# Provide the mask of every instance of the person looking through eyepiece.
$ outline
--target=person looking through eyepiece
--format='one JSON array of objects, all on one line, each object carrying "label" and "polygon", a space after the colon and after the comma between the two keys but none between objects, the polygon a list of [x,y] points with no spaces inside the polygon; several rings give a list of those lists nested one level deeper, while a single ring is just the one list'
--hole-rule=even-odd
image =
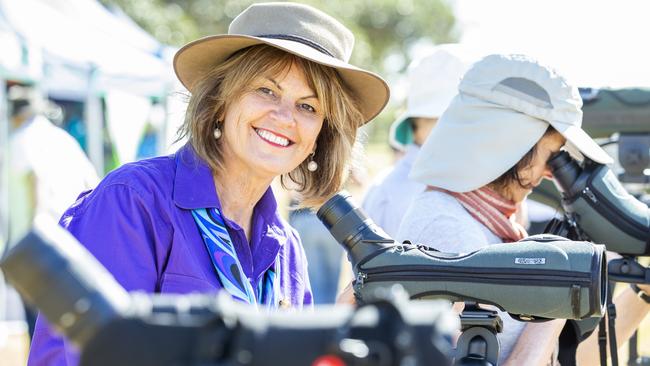
[{"label": "person looking through eyepiece", "polygon": [[[607,164],[613,161],[582,129],[582,103],[578,91],[553,69],[529,57],[521,55],[490,55],[473,65],[460,83],[457,95],[443,115],[423,146],[410,173],[410,178],[427,186],[427,190],[416,197],[402,220],[397,239],[424,243],[443,252],[467,253],[495,243],[518,241],[527,236],[526,230],[513,219],[516,206],[545,178],[553,178],[547,161],[565,146],[570,151],[583,154],[596,162]],[[501,312],[505,331],[499,335],[501,344],[500,365],[532,365],[556,362],[556,344],[564,322],[560,320],[526,324],[514,320]],[[648,305],[630,297],[627,290],[616,302],[622,301],[626,310],[617,326],[631,331],[646,314]],[[597,343],[593,337],[580,345],[577,358],[581,364],[597,364]]]}]

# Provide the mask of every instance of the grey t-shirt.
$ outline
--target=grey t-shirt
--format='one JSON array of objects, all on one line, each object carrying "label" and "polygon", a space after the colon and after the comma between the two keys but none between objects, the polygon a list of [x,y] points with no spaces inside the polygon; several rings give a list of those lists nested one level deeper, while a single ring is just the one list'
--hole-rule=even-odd
[{"label": "grey t-shirt", "polygon": [[[434,248],[443,252],[458,253],[472,252],[492,244],[500,243],[503,241],[492,233],[489,229],[472,217],[454,197],[446,193],[438,191],[425,191],[415,196],[401,223],[396,239],[400,241],[409,240],[414,243],[421,243]],[[499,364],[503,363],[510,354],[526,323],[518,321],[510,317],[507,313],[499,311],[499,315],[503,321],[503,332],[498,335],[500,346]]]}]

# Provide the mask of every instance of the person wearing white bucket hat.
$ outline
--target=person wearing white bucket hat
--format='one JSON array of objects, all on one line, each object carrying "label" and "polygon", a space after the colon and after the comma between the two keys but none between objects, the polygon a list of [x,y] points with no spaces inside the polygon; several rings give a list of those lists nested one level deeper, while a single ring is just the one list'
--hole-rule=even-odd
[{"label": "person wearing white bucket hat", "polygon": [[[527,232],[512,218],[516,207],[543,178],[553,178],[546,162],[564,146],[576,157],[586,156],[599,163],[608,164],[614,160],[582,130],[582,102],[577,89],[551,68],[523,55],[489,55],[472,66],[459,84],[458,93],[423,146],[410,173],[410,178],[427,186],[426,190],[415,197],[402,221],[397,239],[424,243],[441,251],[467,253],[495,243],[514,242],[525,237]],[[517,322],[504,313],[499,313],[504,321],[504,332],[498,335],[501,345],[500,364],[517,365],[556,363],[555,349],[564,320],[556,320],[539,324]],[[648,311],[642,300],[637,300],[629,288],[626,295],[614,301],[629,310],[617,324],[617,335],[629,334]],[[579,346],[577,358],[584,365],[597,363],[598,353],[594,335]]]},{"label": "person wearing white bucket hat", "polygon": [[[238,301],[265,308],[291,307],[299,309],[313,303],[304,250],[296,233],[281,217],[270,184],[276,177],[300,191],[305,206],[317,206],[340,189],[346,176],[358,129],[381,111],[389,98],[389,89],[381,77],[348,64],[354,41],[353,34],[337,20],[310,6],[291,3],[259,3],[247,8],[232,21],[227,34],[206,37],[190,43],[179,50],[174,59],[175,73],[191,94],[184,124],[178,134],[190,140],[176,154],[128,164],[112,172],[92,192],[85,192],[63,216],[60,223],[86,246],[126,290],[167,293],[210,292],[225,291]],[[40,317],[37,325],[29,358],[29,365],[75,365],[79,354]]]},{"label": "person wearing white bucket hat", "polygon": [[[490,55],[475,65],[465,76],[459,86],[459,93],[443,116],[435,131],[422,148],[422,152],[411,173],[411,178],[429,185],[457,192],[468,192],[492,182],[512,167],[538,142],[550,126],[567,140],[568,148],[582,153],[599,163],[609,164],[614,161],[580,128],[582,120],[581,101],[577,88],[568,86],[564,79],[549,68],[541,65],[524,56]],[[470,171],[463,164],[472,163],[473,167]],[[445,156],[445,159],[430,159],[436,156]]]},{"label": "person wearing white bucket hat", "polygon": [[425,189],[425,184],[408,179],[408,174],[421,146],[439,118],[456,94],[459,81],[472,62],[477,59],[470,50],[458,44],[443,44],[435,47],[433,51],[425,57],[413,61],[408,69],[407,109],[390,126],[389,142],[392,147],[405,151],[404,156],[390,169],[380,174],[378,179],[371,185],[361,207],[371,218],[391,236],[396,236],[401,220],[413,197]]}]

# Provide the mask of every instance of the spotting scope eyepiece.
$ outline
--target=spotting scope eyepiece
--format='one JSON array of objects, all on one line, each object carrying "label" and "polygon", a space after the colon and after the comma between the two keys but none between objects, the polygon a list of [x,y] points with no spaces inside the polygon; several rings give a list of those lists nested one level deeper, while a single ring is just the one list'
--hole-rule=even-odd
[{"label": "spotting scope eyepiece", "polygon": [[376,226],[350,198],[349,194],[343,192],[329,199],[316,214],[348,253],[356,276],[354,287],[356,297],[363,302],[367,295],[378,289],[398,283],[402,285],[413,299],[444,298],[454,301],[474,301],[494,305],[522,319],[549,318],[577,319],[602,315],[605,304],[607,286],[604,247],[587,242],[572,241],[556,236],[541,236],[528,238],[518,243],[496,244],[471,253],[461,254],[442,253],[424,244],[398,243]]},{"label": "spotting scope eyepiece", "polygon": [[373,253],[380,248],[389,247],[397,243],[369,218],[357,204],[352,199],[349,193],[345,191],[341,191],[324,203],[317,212],[317,216],[338,242],[351,254],[353,258],[364,258]]},{"label": "spotting scope eyepiece", "polygon": [[650,212],[647,205],[641,202],[627,192],[615,175],[606,165],[600,164],[585,158],[582,166],[567,153],[563,151],[549,160],[548,164],[551,169],[556,183],[562,194],[562,204],[566,213],[571,216],[580,230],[592,241],[604,244],[607,249],[624,255],[639,256],[645,256],[650,255]]}]

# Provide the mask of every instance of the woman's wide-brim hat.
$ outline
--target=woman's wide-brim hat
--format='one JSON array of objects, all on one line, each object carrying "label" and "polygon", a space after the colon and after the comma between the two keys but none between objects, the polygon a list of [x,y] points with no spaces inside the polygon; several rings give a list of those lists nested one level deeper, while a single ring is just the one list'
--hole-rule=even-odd
[{"label": "woman's wide-brim hat", "polygon": [[418,155],[409,177],[418,182],[456,192],[468,192],[479,188],[495,180],[512,167],[541,139],[549,125],[566,138],[569,151],[578,151],[592,160],[605,165],[614,161],[582,128],[582,101],[577,88],[571,85],[551,68],[523,55],[489,55],[473,65],[466,73],[459,85],[459,91],[430,134]]},{"label": "woman's wide-brim hat", "polygon": [[204,75],[237,51],[251,46],[265,44],[275,47],[313,62],[336,69],[344,82],[356,96],[365,121],[368,122],[381,112],[389,98],[389,86],[380,76],[352,65],[348,63],[354,44],[354,36],[346,27],[332,17],[310,6],[292,3],[261,3],[251,5],[236,17],[229,26],[228,34],[209,36],[192,42],[179,49],[174,58],[174,70],[181,83],[191,92],[194,85]]}]

